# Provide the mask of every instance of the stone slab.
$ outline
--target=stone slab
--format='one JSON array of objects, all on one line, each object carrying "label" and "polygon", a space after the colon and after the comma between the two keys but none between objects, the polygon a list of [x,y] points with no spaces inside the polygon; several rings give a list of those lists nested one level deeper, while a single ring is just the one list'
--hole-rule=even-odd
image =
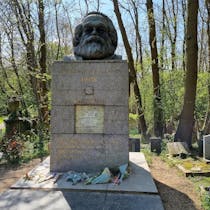
[{"label": "stone slab", "polygon": [[208,135],[204,135],[203,138],[203,157],[205,161],[210,162],[210,134]]},{"label": "stone slab", "polygon": [[58,171],[63,172],[71,170],[78,171],[86,171],[88,172],[101,170],[108,166],[109,167],[115,167],[124,164],[128,162],[128,135],[114,135],[92,134],[52,134],[51,151],[51,171]]},{"label": "stone slab", "polygon": [[[52,105],[59,105],[66,106],[78,104],[83,105],[88,105],[86,104],[93,105],[100,105],[102,104],[108,106],[116,105],[117,106],[128,106],[128,93],[121,89],[122,90],[115,90],[107,91],[103,89],[99,90],[98,89],[94,89],[94,95],[86,95],[85,91],[85,87],[84,89],[78,90],[60,90],[56,89],[53,91],[52,100]],[[90,85],[86,87],[93,87]]]},{"label": "stone slab", "polygon": [[135,210],[139,209],[144,210],[164,210],[161,200],[159,196],[160,195],[137,194],[108,193],[104,192],[103,193],[95,192],[81,192],[59,191],[52,191],[30,190],[9,190],[0,195],[0,210],[21,210],[26,209],[35,210],[39,209],[46,210],[85,210],[89,209],[94,210],[114,210],[118,209],[123,210]]},{"label": "stone slab", "polygon": [[187,145],[186,142],[169,142],[171,143],[167,143],[167,148],[169,152],[169,154],[175,156],[183,153],[184,154],[189,154],[189,150]]},{"label": "stone slab", "polygon": [[104,132],[104,106],[98,106],[100,105],[95,106],[91,105],[76,105],[75,108],[75,133],[81,134],[85,134],[89,133],[94,134],[94,133],[99,134],[103,134]]},{"label": "stone slab", "polygon": [[[88,62],[83,60],[84,61],[75,61],[67,62],[57,61],[53,63],[52,70],[52,75],[54,78],[52,85],[53,91],[54,89],[63,90],[67,89],[70,90],[79,90],[84,88],[85,86],[90,84],[96,86],[100,90],[107,90],[112,91],[110,90],[116,89],[120,90],[123,89],[127,92],[126,81],[128,84],[128,70],[127,61],[118,60],[117,62],[113,62],[110,60],[105,60],[97,62],[93,60]],[[116,84],[116,77],[118,81]]]},{"label": "stone slab", "polygon": [[[105,106],[104,109],[104,116],[103,129],[104,129],[102,133],[107,134],[117,134],[121,135],[124,134],[128,134],[128,123],[124,123],[129,121],[128,120],[128,107],[124,106]],[[75,124],[75,106],[54,106],[52,107],[51,116],[51,133],[56,134],[72,134],[77,133],[75,127],[74,122]]]},{"label": "stone slab", "polygon": [[[105,192],[103,191],[110,192],[133,193],[144,193],[157,194],[158,192],[154,182],[150,173],[150,171],[144,156],[143,153],[135,152],[130,152],[129,154],[131,170],[131,175],[126,179],[119,185],[113,185],[112,183],[106,184],[86,185],[82,183],[78,183],[77,185],[72,185],[71,182],[66,182],[65,178],[61,177],[55,184],[50,180],[45,182],[39,183],[32,181],[27,181],[27,182],[23,179],[21,179],[16,183],[12,186],[12,189],[43,189],[48,190],[46,189],[57,190],[75,190]],[[33,170],[38,171],[42,174],[47,174],[49,171],[49,157],[46,160]]]},{"label": "stone slab", "polygon": [[128,69],[126,61],[120,61],[116,62],[110,61],[80,61],[64,62],[60,61],[54,63],[52,67],[52,105],[73,105],[77,104],[112,105],[121,105],[128,106]]},{"label": "stone slab", "polygon": [[112,167],[128,163],[128,92],[129,82],[127,61],[117,60],[119,61],[106,60],[94,61],[76,61],[68,62],[62,61],[54,62],[52,69],[52,101],[51,132],[52,136],[51,143],[51,171],[61,171],[63,172],[71,170],[82,171],[102,170],[105,166]]},{"label": "stone slab", "polygon": [[27,190],[10,190],[5,192],[0,195],[0,209],[3,210],[39,210],[60,210],[58,209],[67,210],[71,210],[71,208],[62,193],[63,192],[55,191],[48,192],[46,191],[40,191],[42,190],[37,191]]}]

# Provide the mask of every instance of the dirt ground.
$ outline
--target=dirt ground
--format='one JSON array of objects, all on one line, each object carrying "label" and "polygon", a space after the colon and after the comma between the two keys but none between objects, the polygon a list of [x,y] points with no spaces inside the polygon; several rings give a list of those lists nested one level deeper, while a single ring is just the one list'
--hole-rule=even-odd
[{"label": "dirt ground", "polygon": [[5,164],[0,164],[0,193],[6,190],[12,185],[16,182],[28,172],[32,169],[37,165],[40,163],[40,159],[35,159],[27,163],[23,164],[19,166],[9,166]]},{"label": "dirt ground", "polygon": [[159,158],[161,157],[154,156],[151,163],[150,168],[153,178],[154,179],[164,205],[165,210],[203,210],[201,206],[200,198],[199,194],[195,191],[194,187],[191,181],[184,176],[180,171],[174,167],[170,167],[164,162]]},{"label": "dirt ground", "polygon": [[[151,171],[154,179],[158,188],[165,210],[202,210],[200,201],[199,196],[195,191],[193,185],[187,178],[180,174],[180,172],[175,168],[171,168],[158,157],[155,156],[150,166]],[[14,167],[9,167],[6,165],[0,165],[0,193],[6,190],[20,178],[37,165],[40,161],[40,159],[35,159],[28,163]]]}]

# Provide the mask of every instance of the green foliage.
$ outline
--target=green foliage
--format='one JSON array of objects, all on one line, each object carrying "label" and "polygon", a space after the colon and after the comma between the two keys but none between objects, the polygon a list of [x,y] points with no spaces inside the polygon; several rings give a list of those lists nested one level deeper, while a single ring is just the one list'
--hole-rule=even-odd
[{"label": "green foliage", "polygon": [[207,192],[202,196],[201,200],[202,202],[202,206],[205,210],[209,210],[210,208],[210,193],[208,192],[207,194]]},{"label": "green foliage", "polygon": [[27,134],[23,134],[21,135],[24,140],[24,147],[22,159],[23,162],[30,160],[34,158],[41,157],[45,156],[49,154],[49,146],[48,148],[49,142],[49,133],[43,130],[43,137],[44,138],[40,139],[39,133],[32,131]]},{"label": "green foliage", "polygon": [[129,113],[129,130],[132,131],[137,131],[138,134],[138,115],[137,114]]},{"label": "green foliage", "polygon": [[195,110],[195,115],[198,122],[202,123],[204,120],[205,115],[207,110],[208,102],[208,72],[203,72],[205,73],[200,73],[198,74],[197,89],[196,103]]},{"label": "green foliage", "polygon": [[[174,126],[176,127],[178,123],[178,119],[182,109],[184,98],[184,71],[180,70],[174,71],[163,71],[160,73],[161,87],[161,92],[162,106],[164,118],[167,126],[167,123],[173,122]],[[153,103],[153,93],[152,72],[147,71],[145,74],[143,79],[142,77],[139,84],[141,93],[142,101],[142,106],[147,124],[150,133],[153,129],[153,118],[154,114]],[[202,72],[198,74],[197,92],[196,101],[195,115],[200,124],[202,124],[207,109],[208,101],[208,79],[207,72]],[[129,105],[129,109],[131,113],[136,113],[136,101],[132,90],[130,94]],[[129,118],[132,123],[132,128],[138,126],[133,124],[135,122],[137,123],[131,115]]]},{"label": "green foliage", "polygon": [[144,154],[148,164],[151,165],[152,163],[152,158],[155,154],[156,153],[152,153],[150,149],[150,145],[148,144],[141,144],[141,152]]},{"label": "green foliage", "polygon": [[41,157],[45,156],[49,154],[49,133],[43,129],[42,134],[42,139],[40,139],[40,134],[34,131],[28,131],[27,133],[14,135],[10,138],[3,137],[0,142],[0,150],[3,154],[4,159],[5,159],[10,163],[14,163],[25,162],[30,160],[34,158]]},{"label": "green foliage", "polygon": [[1,125],[4,121],[5,117],[3,116],[1,117],[0,118],[0,123]]},{"label": "green foliage", "polygon": [[172,72],[162,72],[161,75],[161,88],[162,106],[165,120],[176,119],[177,119],[179,114],[180,114],[183,102],[184,88],[184,81],[183,83],[184,77],[184,72],[182,71],[177,71],[179,70]]},{"label": "green foliage", "polygon": [[23,146],[23,142],[19,135],[13,135],[12,137],[8,138],[5,137],[1,140],[0,145],[0,150],[3,154],[3,157],[10,163],[18,163],[20,160],[22,156]]}]

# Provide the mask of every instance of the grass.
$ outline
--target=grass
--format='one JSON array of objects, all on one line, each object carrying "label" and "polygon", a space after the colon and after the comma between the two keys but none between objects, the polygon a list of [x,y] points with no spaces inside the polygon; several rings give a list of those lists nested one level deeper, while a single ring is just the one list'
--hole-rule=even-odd
[{"label": "grass", "polygon": [[129,132],[129,137],[132,138],[140,138],[141,136],[138,131],[138,129],[130,129]]},{"label": "grass", "polygon": [[2,124],[3,123],[5,118],[7,118],[5,116],[1,116],[0,119],[0,124]]},{"label": "grass", "polygon": [[210,187],[210,177],[201,176],[198,176],[194,177],[189,177],[190,181],[191,180],[195,187],[196,191],[198,191],[200,194],[202,206],[204,210],[209,210],[210,208],[210,195],[209,191],[205,191],[204,188],[206,187]]}]

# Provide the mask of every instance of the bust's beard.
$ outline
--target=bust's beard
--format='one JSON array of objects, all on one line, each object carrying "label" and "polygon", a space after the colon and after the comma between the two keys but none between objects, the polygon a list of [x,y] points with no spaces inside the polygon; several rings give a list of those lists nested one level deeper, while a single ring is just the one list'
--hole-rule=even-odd
[{"label": "bust's beard", "polygon": [[91,39],[89,40],[85,40],[83,41],[81,40],[80,44],[74,47],[74,54],[83,58],[84,59],[103,59],[107,57],[112,56],[114,53],[115,49],[110,40],[103,41]]}]

